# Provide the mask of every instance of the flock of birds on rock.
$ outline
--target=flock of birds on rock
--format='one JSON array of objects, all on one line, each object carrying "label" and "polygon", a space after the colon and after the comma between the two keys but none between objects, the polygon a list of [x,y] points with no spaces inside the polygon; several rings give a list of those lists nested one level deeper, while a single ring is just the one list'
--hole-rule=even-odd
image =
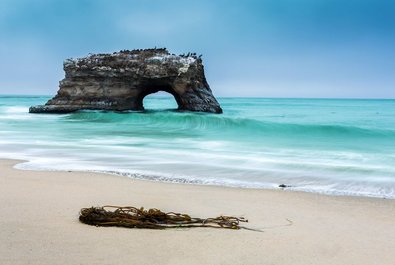
[{"label": "flock of birds on rock", "polygon": [[[154,53],[169,53],[167,49],[165,48],[158,48],[154,47],[156,48],[140,49],[136,49],[130,50],[124,49],[126,50],[122,50],[118,53],[134,54],[139,53],[149,53],[147,54]],[[196,53],[189,52],[186,55],[185,53],[178,55],[183,58],[192,57],[196,59],[199,59],[203,56],[201,55],[198,56]],[[119,52],[115,52],[112,54],[116,54]],[[170,54],[175,56],[177,55],[175,54]]]}]

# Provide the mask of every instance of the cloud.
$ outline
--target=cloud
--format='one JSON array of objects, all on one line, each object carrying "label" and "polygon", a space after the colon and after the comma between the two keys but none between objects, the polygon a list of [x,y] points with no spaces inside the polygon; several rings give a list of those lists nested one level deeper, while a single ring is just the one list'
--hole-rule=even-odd
[{"label": "cloud", "polygon": [[202,27],[207,25],[207,21],[210,20],[209,14],[206,12],[204,13],[197,10],[182,10],[173,9],[169,10],[150,10],[144,13],[138,13],[134,12],[131,14],[124,15],[117,24],[120,30],[126,34],[132,34],[140,37],[159,38],[166,38],[166,39],[174,37],[181,38],[177,34],[183,33],[187,35],[192,35]]},{"label": "cloud", "polygon": [[0,4],[0,55],[2,59],[0,66],[0,93],[55,93],[58,81],[63,77],[62,62],[65,58],[83,56],[91,52],[112,52],[116,50],[151,47],[167,47],[174,53],[192,52],[202,53],[209,82],[217,95],[276,96],[305,96],[340,97],[344,96],[395,97],[395,78],[393,73],[395,58],[394,46],[395,42],[395,20],[392,13],[395,7],[394,1],[352,0],[348,1],[334,0],[329,1],[319,0],[255,0],[237,1],[231,0],[203,1],[159,0],[154,1],[140,0],[121,0],[117,1],[95,0],[73,0],[67,1],[45,0],[2,0]]}]

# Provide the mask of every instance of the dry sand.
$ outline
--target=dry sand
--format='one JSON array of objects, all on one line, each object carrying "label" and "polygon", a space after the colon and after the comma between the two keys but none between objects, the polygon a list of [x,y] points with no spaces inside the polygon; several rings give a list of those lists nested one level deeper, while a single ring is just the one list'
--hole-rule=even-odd
[{"label": "dry sand", "polygon": [[[134,180],[123,177],[92,173],[70,172],[46,172],[17,170],[12,168],[17,161],[0,160],[0,264],[359,264],[395,264],[395,200],[347,197],[324,196],[315,194],[281,191],[243,189],[161,183]],[[207,228],[167,230],[147,230],[93,227],[79,223],[78,218],[80,208],[105,204],[156,207],[166,211],[186,212],[198,217],[213,217],[221,214],[246,216],[251,222],[247,226],[264,229],[263,233],[241,230],[211,229]],[[285,226],[287,218],[293,221],[293,226]]]}]

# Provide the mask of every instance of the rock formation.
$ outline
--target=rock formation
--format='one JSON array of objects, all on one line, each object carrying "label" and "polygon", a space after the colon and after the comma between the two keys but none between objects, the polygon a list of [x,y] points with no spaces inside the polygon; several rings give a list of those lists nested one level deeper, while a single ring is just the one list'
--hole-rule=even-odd
[{"label": "rock formation", "polygon": [[180,55],[171,54],[165,49],[146,49],[142,50],[122,51],[111,54],[91,54],[86,57],[77,59],[68,59],[64,61],[65,78],[60,83],[60,88],[55,96],[44,105],[31,107],[28,112],[35,113],[67,113],[82,110],[109,110],[114,111],[143,110],[143,100],[145,96],[160,91],[165,91],[173,95],[178,105],[178,110],[218,113],[222,113],[222,109],[213,95],[205,77],[202,61],[196,54]]}]

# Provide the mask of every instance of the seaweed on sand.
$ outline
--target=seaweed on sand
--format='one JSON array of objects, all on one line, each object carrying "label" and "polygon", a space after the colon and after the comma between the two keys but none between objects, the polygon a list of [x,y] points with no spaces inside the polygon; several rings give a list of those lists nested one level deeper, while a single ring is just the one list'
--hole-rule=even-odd
[{"label": "seaweed on sand", "polygon": [[221,216],[214,218],[193,218],[186,214],[171,212],[166,213],[161,211],[158,209],[151,209],[145,210],[144,208],[112,206],[103,206],[101,207],[81,208],[79,219],[81,222],[89,225],[100,226],[114,226],[132,228],[164,229],[167,228],[182,228],[205,227],[231,229],[236,229],[245,228],[240,226],[240,222],[249,222],[244,217]]}]

